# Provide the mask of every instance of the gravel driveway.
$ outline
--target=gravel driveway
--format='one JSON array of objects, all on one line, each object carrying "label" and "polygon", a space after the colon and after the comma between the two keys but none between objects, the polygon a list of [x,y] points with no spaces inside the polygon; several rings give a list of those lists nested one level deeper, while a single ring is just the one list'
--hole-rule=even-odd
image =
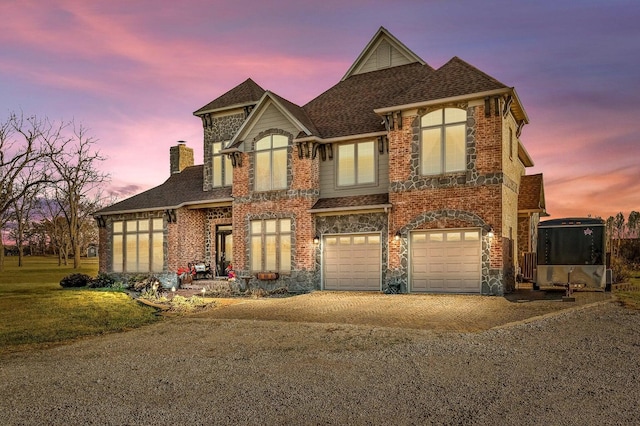
[{"label": "gravel driveway", "polygon": [[443,331],[426,328],[399,328],[362,324],[219,318],[222,308],[194,317],[177,318],[125,333],[97,337],[46,350],[0,357],[0,425],[150,424],[159,425],[250,424],[292,424],[315,425],[340,424],[537,424],[541,425],[638,424],[640,385],[640,313],[619,307],[614,301],[604,301],[560,310],[544,316],[474,332]]}]

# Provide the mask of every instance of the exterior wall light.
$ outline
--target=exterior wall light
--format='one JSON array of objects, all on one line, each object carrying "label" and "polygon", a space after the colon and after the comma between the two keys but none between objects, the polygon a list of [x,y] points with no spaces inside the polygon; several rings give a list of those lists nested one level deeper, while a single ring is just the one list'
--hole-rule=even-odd
[{"label": "exterior wall light", "polygon": [[494,235],[494,231],[493,226],[488,224],[484,226],[484,230],[487,232],[487,235],[489,238],[493,238],[495,234]]},{"label": "exterior wall light", "polygon": [[394,236],[394,240],[397,241],[399,241],[401,237],[401,235],[400,231],[397,231]]},{"label": "exterior wall light", "polygon": [[317,234],[313,239],[313,243],[316,245],[318,245],[320,241],[320,238]]}]

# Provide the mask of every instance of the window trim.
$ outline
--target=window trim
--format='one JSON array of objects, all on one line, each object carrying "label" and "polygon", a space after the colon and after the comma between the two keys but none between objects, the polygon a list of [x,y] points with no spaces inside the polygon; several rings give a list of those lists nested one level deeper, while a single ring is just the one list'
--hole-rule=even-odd
[{"label": "window trim", "polygon": [[[451,107],[444,107],[428,112],[420,117],[419,147],[419,172],[421,176],[436,176],[458,174],[465,173],[467,169],[468,158],[467,157],[468,152],[467,145],[467,111],[465,108]],[[461,169],[448,171],[446,168],[446,150],[447,146],[446,133],[447,128],[462,125],[464,125],[463,135],[464,155],[463,167]],[[423,165],[424,155],[424,142],[423,135],[424,131],[430,129],[440,129],[440,172],[426,173]],[[457,121],[446,122],[446,110],[459,110],[465,112],[465,120]],[[422,123],[423,118],[432,113],[441,113],[441,123],[435,125],[423,126]]]},{"label": "window trim", "polygon": [[[363,140],[352,142],[342,143],[338,144],[335,150],[335,167],[334,180],[336,189],[349,189],[365,187],[374,187],[379,185],[379,161],[377,145],[375,140]],[[358,180],[358,166],[360,162],[360,159],[358,146],[367,143],[371,143],[373,146],[373,182],[359,183]],[[354,145],[354,176],[355,184],[340,184],[340,148],[349,145]]]}]

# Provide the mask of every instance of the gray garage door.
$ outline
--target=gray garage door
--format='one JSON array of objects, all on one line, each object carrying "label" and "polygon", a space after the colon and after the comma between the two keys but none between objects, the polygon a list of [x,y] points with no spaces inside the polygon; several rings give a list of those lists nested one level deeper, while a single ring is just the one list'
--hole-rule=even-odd
[{"label": "gray garage door", "polygon": [[337,235],[325,236],[323,240],[323,264],[324,290],[380,291],[381,287],[381,242],[379,234],[351,234],[349,235]]},{"label": "gray garage door", "polygon": [[476,293],[481,291],[481,244],[480,237],[481,233],[479,229],[416,231],[411,233],[410,259],[411,287],[411,292],[439,292]]}]

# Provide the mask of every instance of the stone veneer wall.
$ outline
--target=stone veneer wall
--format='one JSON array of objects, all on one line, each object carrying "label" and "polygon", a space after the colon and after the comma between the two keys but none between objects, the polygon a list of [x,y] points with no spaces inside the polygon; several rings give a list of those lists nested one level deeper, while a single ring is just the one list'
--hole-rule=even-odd
[{"label": "stone veneer wall", "polygon": [[218,117],[212,117],[208,120],[202,122],[207,123],[204,127],[204,162],[203,190],[207,191],[213,188],[212,172],[213,142],[229,141],[240,127],[246,118],[245,112],[239,112],[238,114],[226,115]]}]

